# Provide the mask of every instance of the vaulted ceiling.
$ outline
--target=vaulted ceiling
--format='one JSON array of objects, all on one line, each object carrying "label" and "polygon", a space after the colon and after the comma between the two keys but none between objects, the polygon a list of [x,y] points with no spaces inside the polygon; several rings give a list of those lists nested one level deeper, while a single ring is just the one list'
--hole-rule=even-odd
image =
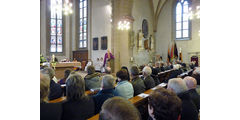
[{"label": "vaulted ceiling", "polygon": [[153,22],[153,31],[156,32],[157,30],[158,18],[161,11],[167,0],[149,0],[150,4],[151,12],[152,10]]}]

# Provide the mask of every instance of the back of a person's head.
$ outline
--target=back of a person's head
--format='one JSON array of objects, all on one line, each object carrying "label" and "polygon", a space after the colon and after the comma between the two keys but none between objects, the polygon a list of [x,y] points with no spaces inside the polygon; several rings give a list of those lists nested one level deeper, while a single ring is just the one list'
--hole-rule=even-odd
[{"label": "back of a person's head", "polygon": [[51,68],[48,67],[43,69],[40,71],[44,74],[47,74],[50,79],[52,79],[55,75],[55,71]]},{"label": "back of a person's head", "polygon": [[122,66],[121,69],[125,69],[128,73],[128,68],[126,66]]},{"label": "back of a person's head", "polygon": [[118,77],[119,78],[123,81],[123,80],[127,80],[128,78],[127,71],[124,69],[122,69],[120,70],[116,73],[117,78]]},{"label": "back of a person's head", "polygon": [[87,67],[87,70],[88,74],[92,74],[95,73],[95,67],[91,65]]},{"label": "back of a person's head", "polygon": [[140,71],[142,71],[145,66],[146,65],[141,65],[139,68]]},{"label": "back of a person's head", "polygon": [[66,78],[70,75],[71,71],[70,69],[66,69],[64,72],[64,78]]},{"label": "back of a person's head", "polygon": [[130,80],[129,73],[129,71],[127,67],[126,66],[122,66],[121,69],[126,70],[127,74],[127,80]]},{"label": "back of a person's head", "polygon": [[50,86],[50,80],[48,76],[44,74],[40,73],[40,102],[47,102],[48,101],[48,97]]},{"label": "back of a person's head", "polygon": [[183,80],[185,81],[188,88],[189,89],[195,89],[197,86],[197,82],[195,78],[188,76],[186,76]]},{"label": "back of a person's head", "polygon": [[145,73],[147,75],[151,75],[152,71],[152,70],[149,66],[145,66],[142,71],[144,72],[142,73]]},{"label": "back of a person's head", "polygon": [[134,105],[127,100],[123,98],[119,97],[114,97],[106,100],[102,106],[102,109],[100,113],[100,117],[99,120],[141,120],[140,115],[138,111]]},{"label": "back of a person's head", "polygon": [[132,75],[135,76],[139,75],[139,70],[137,66],[132,66],[130,70]]},{"label": "back of a person's head", "polygon": [[156,76],[157,74],[158,76],[158,72],[157,68],[152,68],[152,74]]},{"label": "back of a person's head", "polygon": [[66,84],[66,95],[68,100],[78,100],[83,98],[84,96],[85,98],[85,83],[83,79],[80,74],[76,72],[72,72],[67,79]]},{"label": "back of a person's head", "polygon": [[187,86],[186,85],[185,81],[184,81],[180,78],[173,78],[169,80],[168,83],[168,89],[172,90],[177,94],[179,94],[188,90]]},{"label": "back of a person's head", "polygon": [[114,88],[115,82],[115,80],[112,75],[104,75],[102,78],[102,88],[105,89],[110,89]]},{"label": "back of a person's head", "polygon": [[110,74],[111,74],[111,68],[110,67],[106,67],[105,72],[105,73]]},{"label": "back of a person's head", "polygon": [[182,104],[181,100],[175,93],[164,88],[160,88],[162,87],[158,88],[151,93],[148,98],[149,110],[149,114],[153,119],[153,117],[157,120],[177,120],[179,116],[181,113],[181,108]]}]

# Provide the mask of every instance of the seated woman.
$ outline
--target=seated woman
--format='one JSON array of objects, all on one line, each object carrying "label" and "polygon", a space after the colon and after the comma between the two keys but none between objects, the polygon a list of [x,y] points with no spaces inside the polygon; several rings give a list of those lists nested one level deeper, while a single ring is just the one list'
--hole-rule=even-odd
[{"label": "seated woman", "polygon": [[134,94],[134,90],[132,84],[127,80],[128,78],[127,71],[123,69],[122,69],[116,73],[117,78],[118,82],[116,87],[115,88],[114,95],[116,96],[120,96],[126,99],[132,98]]},{"label": "seated woman", "polygon": [[64,72],[64,78],[57,82],[61,85],[64,84],[66,83],[67,76],[68,77],[71,72],[71,70],[70,69],[66,69]]},{"label": "seated woman", "polygon": [[86,75],[84,79],[85,81],[85,86],[86,90],[94,89],[99,88],[100,88],[101,81],[100,80],[100,73],[96,72],[95,71],[95,67],[91,65],[92,66],[88,66],[87,69],[88,74]]},{"label": "seated woman", "polygon": [[72,73],[71,73],[67,80],[66,85],[66,95],[67,101],[63,103],[63,111],[62,120],[84,120],[89,118],[93,116],[94,114],[94,102],[92,98],[85,95],[85,86],[83,78],[81,77],[79,73],[74,72]]},{"label": "seated woman", "polygon": [[48,96],[48,99],[51,100],[52,100],[62,97],[63,93],[63,92],[60,85],[56,83],[55,82],[53,79],[55,75],[55,71],[51,68],[47,67],[48,68],[43,68],[45,69],[41,70],[41,73],[48,75],[48,76],[50,79],[50,92]]},{"label": "seated woman", "polygon": [[130,75],[127,67],[126,66],[122,66],[121,69],[125,69],[127,72],[127,80],[130,81]]},{"label": "seated woman", "polygon": [[50,89],[49,91],[50,87],[50,81],[49,77],[41,73],[40,74],[40,120],[61,120],[62,108],[62,107],[61,103],[48,103],[48,96]]},{"label": "seated woman", "polygon": [[158,88],[152,92],[149,96],[148,101],[148,108],[149,116],[150,116],[149,120],[180,120],[181,108],[182,104],[181,100],[175,93],[168,90],[164,88]]}]

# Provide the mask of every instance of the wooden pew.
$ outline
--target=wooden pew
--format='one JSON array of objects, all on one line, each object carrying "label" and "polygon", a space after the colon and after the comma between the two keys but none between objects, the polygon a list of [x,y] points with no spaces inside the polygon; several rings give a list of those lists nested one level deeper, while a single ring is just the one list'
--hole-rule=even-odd
[{"label": "wooden pew", "polygon": [[161,83],[165,81],[166,81],[166,80],[170,75],[173,70],[172,68],[171,70],[169,70],[162,72],[158,73],[158,77],[160,82]]},{"label": "wooden pew", "polygon": [[189,72],[190,73],[194,70],[192,69],[189,70],[179,75],[178,76],[178,77],[183,79],[184,77],[189,76]]},{"label": "wooden pew", "polygon": [[[49,103],[53,103],[64,102],[62,101],[66,100],[66,96],[62,97],[60,97],[60,98],[49,101]],[[94,95],[99,91],[95,91],[87,90],[89,91],[85,91],[85,94],[91,96],[89,95]]]},{"label": "wooden pew", "polygon": [[[138,106],[143,104],[141,103],[145,103],[143,102],[147,101],[147,97],[144,98],[139,96],[135,96],[135,97],[128,99],[129,101],[137,107]],[[153,90],[154,89],[158,87],[163,87],[161,85],[165,84],[163,83],[161,84],[159,84],[159,85],[144,92],[146,94],[150,94]],[[99,114],[97,114],[92,117],[87,120],[98,120],[99,118]]]}]

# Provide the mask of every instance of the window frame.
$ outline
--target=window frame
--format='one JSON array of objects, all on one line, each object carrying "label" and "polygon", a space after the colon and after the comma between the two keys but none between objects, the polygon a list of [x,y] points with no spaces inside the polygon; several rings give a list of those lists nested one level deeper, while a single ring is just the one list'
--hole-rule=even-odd
[{"label": "window frame", "polygon": [[[88,50],[88,42],[89,36],[88,38],[89,32],[88,33],[89,19],[89,13],[88,15],[89,11],[89,0],[82,0],[78,0],[77,11],[77,16],[76,14],[77,18],[77,27],[78,25],[77,30],[77,37],[76,37],[77,39],[76,46],[78,50]],[[86,11],[86,16],[87,17],[85,17],[84,16],[84,14],[81,15],[83,16],[80,18],[80,2],[83,2],[86,1],[87,6],[86,6],[87,13]],[[83,23],[82,26],[82,38],[84,37],[84,33],[87,33],[86,34],[86,38],[84,41],[84,39],[80,40],[80,19],[81,19],[83,20],[82,23]],[[80,41],[83,41],[84,42],[86,40],[86,47],[81,47],[80,49]],[[83,26],[85,25],[84,23],[84,17],[85,19],[86,18],[86,28],[86,32],[84,32]],[[84,13],[84,10],[83,10],[85,7],[82,7],[82,11],[83,14]],[[83,4],[81,5],[83,6]]]},{"label": "window frame", "polygon": [[[62,34],[60,35],[57,34],[58,25],[57,24],[59,23],[57,23],[59,19],[56,17],[58,17],[56,13],[55,23],[56,25],[56,31],[55,29],[56,35],[51,35],[51,19],[52,21],[51,12],[51,0],[50,1],[50,39],[49,37],[50,41],[50,49],[49,47],[50,51],[49,49],[50,53],[63,53],[64,43],[63,45],[64,41],[63,43],[64,39],[63,34],[63,18],[64,16],[62,11],[61,10],[62,15],[60,16],[62,16],[60,20],[61,20],[62,24],[61,28],[62,30]],[[56,45],[55,43],[56,47],[56,51],[55,52],[51,52],[51,37],[54,36],[56,37]],[[62,38],[62,51],[61,52],[57,52],[58,42],[58,38],[57,40],[58,36],[61,36]],[[60,0],[62,1],[62,10],[63,8],[64,0]]]},{"label": "window frame", "polygon": [[[62,12],[62,52],[51,52],[50,48],[51,46],[51,40],[50,42],[51,36],[51,1],[49,0],[45,1],[47,2],[46,9],[46,55],[48,56],[54,54],[56,56],[64,56],[66,55],[65,46],[66,48],[65,44],[66,40],[65,42],[65,17]],[[62,5],[64,4],[64,0],[62,0]]]},{"label": "window frame", "polygon": [[[173,31],[174,35],[174,39],[177,40],[191,40],[192,36],[192,20],[188,18],[188,37],[183,37],[183,29],[184,31],[183,26],[183,21],[184,23],[183,18],[184,11],[183,13],[184,10],[183,7],[185,5],[183,5],[185,1],[189,2],[188,3],[188,9],[190,8],[192,4],[190,3],[192,3],[191,0],[187,0],[183,0],[183,3],[181,3],[181,0],[177,0],[175,3],[173,9],[174,7],[173,12],[173,19],[174,17],[173,21],[174,25],[173,23],[174,28],[173,26],[174,33]],[[176,12],[177,6],[180,1],[181,7],[181,36],[182,34],[181,38],[176,38],[177,28],[176,26],[177,24]]]}]

